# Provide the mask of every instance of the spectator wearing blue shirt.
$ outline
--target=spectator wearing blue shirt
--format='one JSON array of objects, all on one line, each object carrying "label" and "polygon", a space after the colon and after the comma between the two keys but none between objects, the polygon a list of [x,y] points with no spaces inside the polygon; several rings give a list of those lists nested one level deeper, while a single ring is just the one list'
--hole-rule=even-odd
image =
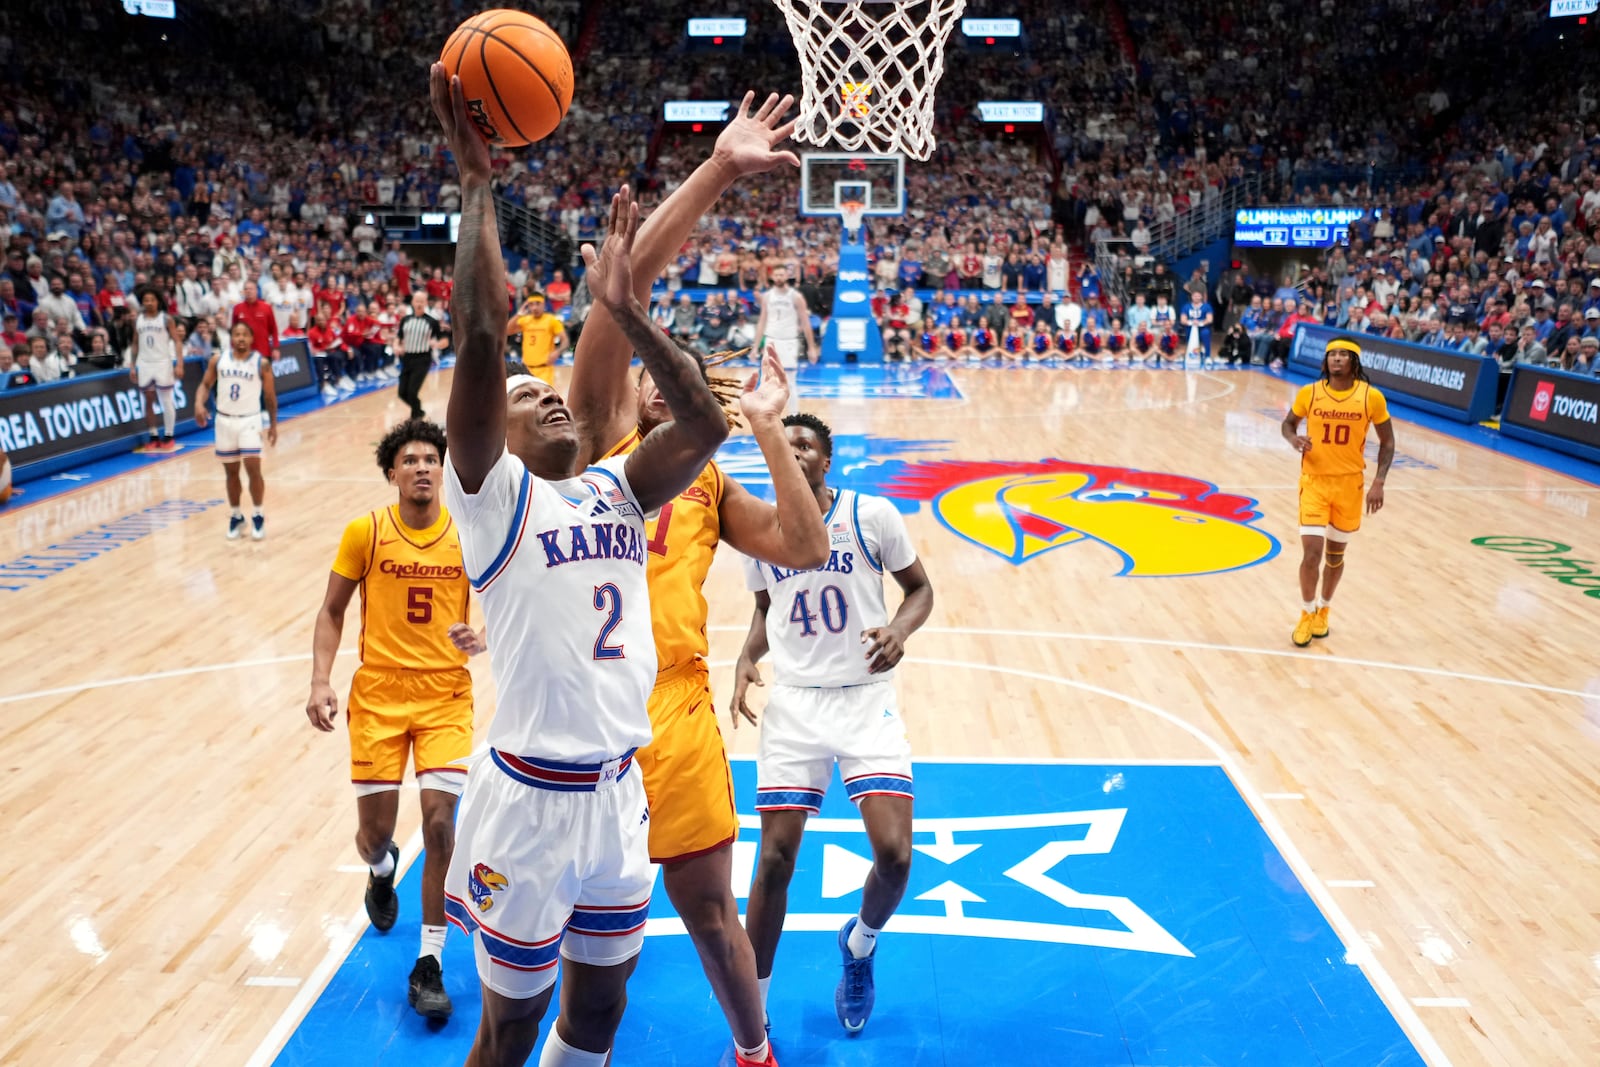
[{"label": "spectator wearing blue shirt", "polygon": [[902,290],[910,290],[915,288],[920,284],[922,277],[922,262],[915,251],[908,249],[906,256],[900,261],[897,273],[899,284]]},{"label": "spectator wearing blue shirt", "polygon": [[80,239],[85,222],[84,214],[81,206],[75,198],[75,191],[73,182],[63,182],[57,194],[49,202],[46,212],[47,229],[52,232],[62,232],[67,234],[72,244],[76,245]]},{"label": "spectator wearing blue shirt", "polygon": [[957,295],[951,291],[945,291],[937,298],[931,312],[931,319],[936,329],[946,329],[959,320],[960,310],[957,304]]},{"label": "spectator wearing blue shirt", "polygon": [[[1023,267],[1022,278],[1022,291],[1032,292],[1044,290],[1047,276],[1047,269],[1042,255],[1038,252],[1032,252]],[[1133,329],[1130,322],[1129,329]]]},{"label": "spectator wearing blue shirt", "polygon": [[[1147,328],[1153,319],[1153,309],[1147,305],[1145,294],[1141,292],[1134,295],[1134,304],[1127,309],[1126,316],[1126,325],[1128,333],[1136,333]],[[1052,301],[1048,293],[1045,298],[1047,305]],[[1051,324],[1053,327],[1053,311],[1050,311]]]}]

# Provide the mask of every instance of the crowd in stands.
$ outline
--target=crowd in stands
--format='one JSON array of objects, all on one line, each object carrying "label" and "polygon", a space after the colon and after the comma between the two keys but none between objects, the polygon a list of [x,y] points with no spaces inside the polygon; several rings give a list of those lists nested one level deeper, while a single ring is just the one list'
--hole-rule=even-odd
[{"label": "crowd in stands", "polygon": [[[1527,9],[1481,0],[1445,12],[1416,0],[1379,0],[1362,8],[1224,3],[1217,18],[1197,19],[1175,0],[1122,8],[1015,0],[983,14],[1023,19],[1029,54],[953,52],[940,87],[937,155],[908,169],[908,214],[872,221],[867,232],[884,321],[913,354],[953,327],[977,335],[966,296],[1009,293],[1005,323],[981,298],[976,306],[998,351],[1021,334],[1036,353],[1044,318],[1053,351],[1140,348],[1140,323],[1165,300],[1182,325],[1185,295],[1144,255],[1153,230],[1256,174],[1271,198],[1367,207],[1352,243],[1287,292],[1280,278],[1204,289],[1219,346],[1237,318],[1253,358],[1270,359],[1290,314],[1435,345],[1480,346],[1504,357],[1590,366],[1599,275],[1596,90],[1551,68]],[[446,316],[450,278],[413,263],[364,218],[369,204],[455,209],[460,191],[419,87],[439,42],[467,11],[455,4],[365,0],[221,0],[184,6],[178,22],[136,18],[91,0],[62,0],[34,16],[0,11],[0,231],[7,253],[0,274],[0,386],[119,365],[130,339],[131,306],[142,286],[159,286],[197,354],[217,344],[240,304],[267,303],[280,336],[337,326],[348,361],[327,384],[386,374],[382,349],[411,295]],[[497,189],[584,240],[599,238],[608,193],[629,180],[658,204],[706,154],[711,138],[667,134],[657,122],[663,100],[736,98],[744,87],[798,89],[793,44],[776,8],[753,6],[742,53],[689,52],[681,29],[694,4],[559,0],[540,11],[582,54],[572,111],[555,135],[525,151],[496,154]],[[798,176],[782,174],[738,186],[701,225],[662,280],[662,303],[681,335],[737,337],[773,267],[783,265],[820,300],[838,266],[838,222],[797,216]],[[977,100],[1044,99],[1052,117],[1043,137],[1006,136],[976,120]],[[571,299],[572,265],[511,258],[517,290],[548,289],[553,311]],[[1082,253],[1083,241],[1129,239],[1117,279],[1101,279]],[[913,289],[957,290],[954,306],[942,294],[920,309]],[[1243,321],[1247,289],[1266,305]],[[1015,300],[1015,293],[1050,293],[1048,305]]]}]

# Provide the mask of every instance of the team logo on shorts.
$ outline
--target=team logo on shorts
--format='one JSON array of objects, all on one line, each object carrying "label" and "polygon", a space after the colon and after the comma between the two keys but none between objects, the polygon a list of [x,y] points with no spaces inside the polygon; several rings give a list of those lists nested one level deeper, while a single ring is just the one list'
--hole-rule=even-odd
[{"label": "team logo on shorts", "polygon": [[492,909],[494,904],[493,891],[506,889],[509,885],[508,879],[483,863],[478,863],[473,866],[469,879],[469,890],[474,906],[483,914]]},{"label": "team logo on shorts", "polygon": [[958,535],[1018,565],[1049,551],[1086,541],[1104,545],[1122,557],[1118,576],[1169,577],[1217,573],[1266,562],[1280,550],[1276,539],[1253,524],[1261,518],[1254,499],[1220,492],[1214,484],[1192,477],[1051,459],[1034,462],[983,462],[939,461],[907,464],[884,484],[883,492],[897,498],[930,501],[936,518]]}]

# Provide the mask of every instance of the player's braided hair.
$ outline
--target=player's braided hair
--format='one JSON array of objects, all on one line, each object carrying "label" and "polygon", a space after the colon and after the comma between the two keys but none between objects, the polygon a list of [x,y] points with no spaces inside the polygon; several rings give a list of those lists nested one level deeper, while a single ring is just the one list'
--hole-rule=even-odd
[{"label": "player's braided hair", "polygon": [[737,429],[743,426],[737,403],[743,391],[743,382],[738,374],[725,372],[717,374],[710,373],[713,368],[717,368],[733,360],[746,356],[753,350],[747,346],[742,348],[722,350],[710,354],[700,361],[703,373],[708,386],[722,408],[730,429]]},{"label": "player's braided hair", "polygon": [[1341,351],[1349,354],[1351,361],[1352,375],[1355,381],[1370,382],[1361,362],[1361,349],[1358,343],[1344,338],[1339,338],[1329,342],[1325,349],[1321,365],[1321,378],[1325,383],[1331,379],[1328,363],[1328,354],[1333,351]]},{"label": "player's braided hair", "polygon": [[809,430],[817,437],[824,455],[831,459],[833,448],[831,429],[824,421],[814,414],[804,412],[787,415],[782,421],[785,427],[797,426]]},{"label": "player's braided hair", "polygon": [[397,425],[386,434],[378,444],[376,450],[377,464],[386,476],[393,468],[399,453],[408,443],[417,442],[431,445],[436,449],[442,463],[446,454],[446,437],[444,429],[436,423],[425,419],[409,419]]}]

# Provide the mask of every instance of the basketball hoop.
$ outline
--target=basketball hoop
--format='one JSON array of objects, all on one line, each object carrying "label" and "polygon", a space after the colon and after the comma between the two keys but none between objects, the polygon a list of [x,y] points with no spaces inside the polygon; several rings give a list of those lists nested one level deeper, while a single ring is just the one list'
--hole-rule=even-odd
[{"label": "basketball hoop", "polygon": [[838,206],[845,230],[852,242],[858,237],[865,217],[866,205],[858,201],[845,201]]},{"label": "basketball hoop", "polygon": [[794,139],[819,146],[836,145],[847,150],[889,154],[901,152],[922,161],[933,153],[934,92],[943,73],[945,44],[965,7],[966,0],[773,0],[785,16],[801,62],[803,91]]}]

